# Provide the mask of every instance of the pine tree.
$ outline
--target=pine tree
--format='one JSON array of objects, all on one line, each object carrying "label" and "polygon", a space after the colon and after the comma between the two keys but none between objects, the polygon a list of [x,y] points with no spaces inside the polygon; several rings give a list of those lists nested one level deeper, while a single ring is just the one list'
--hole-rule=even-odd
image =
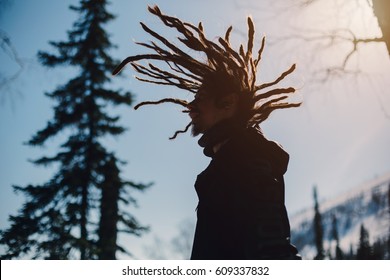
[{"label": "pine tree", "polygon": [[352,242],[350,245],[350,249],[346,259],[351,260],[355,259],[355,254],[354,252]]},{"label": "pine tree", "polygon": [[315,242],[317,251],[317,254],[315,258],[316,260],[320,260],[324,259],[325,256],[323,244],[323,230],[322,219],[321,214],[319,210],[319,206],[316,186],[315,185],[313,189],[314,203],[315,201],[314,212],[315,210],[314,220],[313,225],[314,223]]},{"label": "pine tree", "polygon": [[15,190],[26,196],[26,201],[17,215],[10,217],[11,227],[1,232],[0,244],[6,245],[7,253],[1,258],[15,258],[26,255],[32,258],[61,259],[77,258],[84,259],[115,259],[117,250],[126,251],[116,243],[118,230],[137,235],[141,234],[146,228],[139,225],[134,217],[120,210],[119,202],[130,203],[136,202],[126,192],[128,187],[143,190],[149,185],[132,183],[124,180],[120,177],[119,160],[112,151],[108,151],[101,143],[102,136],[118,136],[126,130],[118,124],[119,116],[111,116],[107,113],[109,106],[130,105],[132,101],[131,93],[111,90],[105,86],[110,82],[111,71],[118,62],[109,57],[108,51],[113,47],[103,26],[114,18],[106,9],[107,0],[81,0],[79,7],[71,6],[70,9],[78,13],[79,17],[68,34],[68,41],[49,42],[56,49],[57,55],[39,51],[38,56],[42,64],[48,67],[71,66],[79,70],[77,76],[46,95],[56,103],[54,107],[54,117],[47,123],[46,127],[35,134],[27,144],[34,146],[43,146],[48,140],[60,134],[68,136],[66,141],[62,143],[57,154],[53,156],[44,156],[34,161],[37,166],[58,165],[58,170],[48,182],[40,185],[29,185],[25,187],[14,186]]},{"label": "pine tree", "polygon": [[339,237],[338,230],[337,218],[335,214],[333,214],[332,217],[332,239],[335,240],[336,244],[335,253],[335,258],[336,260],[340,260],[344,259],[344,255],[340,247]]},{"label": "pine tree", "polygon": [[378,239],[373,243],[372,248],[372,259],[377,260],[381,260],[385,259],[386,251],[387,250],[386,246],[386,242],[387,240]]},{"label": "pine tree", "polygon": [[362,223],[360,230],[359,245],[357,250],[356,259],[361,260],[368,260],[372,258],[371,246],[370,245],[369,238],[369,234],[363,224]]},{"label": "pine tree", "polygon": [[[387,254],[386,258],[389,259],[390,259],[390,222],[389,224],[389,229],[387,241]],[[388,189],[388,194],[387,192],[388,198],[388,220],[390,220],[390,184],[389,182]]]}]

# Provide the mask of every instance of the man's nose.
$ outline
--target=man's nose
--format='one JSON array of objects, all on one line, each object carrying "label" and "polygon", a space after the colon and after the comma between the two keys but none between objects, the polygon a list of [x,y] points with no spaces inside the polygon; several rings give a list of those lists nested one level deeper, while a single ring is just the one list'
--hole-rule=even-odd
[{"label": "man's nose", "polygon": [[191,110],[195,109],[196,105],[196,99],[194,99],[194,100],[188,103],[187,106],[188,109]]}]

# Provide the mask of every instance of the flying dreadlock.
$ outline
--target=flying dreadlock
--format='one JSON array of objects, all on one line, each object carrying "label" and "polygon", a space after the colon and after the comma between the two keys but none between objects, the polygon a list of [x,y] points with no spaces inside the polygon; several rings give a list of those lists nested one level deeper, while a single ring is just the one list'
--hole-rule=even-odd
[{"label": "flying dreadlock", "polygon": [[[121,71],[126,64],[130,63],[137,72],[149,78],[136,77],[138,80],[161,85],[170,85],[189,91],[194,94],[203,86],[205,87],[216,77],[221,81],[230,81],[236,92],[240,94],[241,104],[240,112],[247,126],[257,126],[269,116],[272,111],[283,108],[298,107],[301,103],[280,102],[288,97],[289,93],[294,93],[295,89],[291,87],[285,88],[268,89],[278,83],[295,70],[295,63],[272,82],[256,85],[257,67],[261,59],[265,44],[265,37],[262,38],[261,46],[255,59],[253,58],[254,26],[252,19],[248,16],[248,40],[246,50],[242,44],[237,52],[231,48],[229,39],[232,29],[232,25],[228,28],[224,37],[218,40],[219,44],[206,39],[203,27],[201,22],[197,27],[180,19],[162,14],[158,6],[148,7],[149,12],[159,17],[166,26],[176,29],[183,36],[177,39],[191,50],[202,52],[206,55],[207,61],[203,62],[196,59],[176,46],[141,22],[142,28],[160,42],[163,46],[159,45],[155,42],[145,43],[136,43],[153,51],[154,53],[131,56],[123,60],[113,72],[114,75]],[[187,107],[188,102],[184,100],[171,98],[166,98],[158,101],[146,101],[135,106],[135,110],[144,105],[154,105],[169,102]],[[146,66],[136,63],[141,60],[156,61],[163,61],[169,66],[168,72],[150,63]],[[191,123],[183,130],[178,131],[169,139],[173,139],[180,133],[185,133],[190,127]]]}]

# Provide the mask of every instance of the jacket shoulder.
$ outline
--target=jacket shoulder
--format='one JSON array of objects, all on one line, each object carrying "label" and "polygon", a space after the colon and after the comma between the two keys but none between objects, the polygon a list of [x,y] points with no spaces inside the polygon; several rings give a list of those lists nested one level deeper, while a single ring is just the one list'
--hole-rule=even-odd
[{"label": "jacket shoulder", "polygon": [[236,158],[240,164],[244,164],[256,169],[270,169],[277,174],[282,175],[286,172],[289,160],[289,155],[278,143],[268,140],[261,131],[255,128],[248,128],[239,132],[231,139],[231,143],[229,145],[234,158]]}]

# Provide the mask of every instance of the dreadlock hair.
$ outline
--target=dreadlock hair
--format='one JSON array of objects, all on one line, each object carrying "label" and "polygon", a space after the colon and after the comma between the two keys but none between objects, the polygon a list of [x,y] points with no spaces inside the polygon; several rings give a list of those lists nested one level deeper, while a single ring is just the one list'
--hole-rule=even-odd
[{"label": "dreadlock hair", "polygon": [[[113,72],[114,75],[121,71],[126,64],[130,63],[136,71],[146,77],[136,77],[138,80],[155,84],[175,86],[196,94],[200,88],[207,89],[207,94],[227,94],[233,91],[239,95],[239,118],[248,126],[257,126],[266,119],[274,110],[299,106],[302,103],[280,102],[288,98],[289,94],[296,92],[293,87],[283,88],[271,88],[295,70],[295,63],[273,81],[257,85],[256,81],[258,64],[261,60],[265,44],[265,37],[262,38],[261,45],[254,59],[253,50],[255,29],[251,17],[247,18],[248,28],[248,40],[246,48],[241,44],[237,52],[232,47],[229,39],[232,29],[232,25],[227,29],[224,38],[220,37],[217,44],[207,39],[201,21],[197,26],[174,17],[163,14],[158,7],[148,7],[149,12],[158,17],[167,27],[174,28],[183,36],[177,39],[188,48],[206,55],[205,61],[197,60],[187,52],[179,48],[141,22],[141,27],[161,44],[152,41],[148,43],[136,43],[153,51],[149,54],[144,54],[127,57],[116,68]],[[160,100],[142,102],[135,106],[135,110],[144,105],[155,105],[163,103],[173,103],[187,107],[189,102],[181,99],[165,98]],[[150,61],[162,61],[168,65],[168,69],[162,69],[151,63]],[[190,127],[191,123],[183,130],[178,131],[169,139],[174,139],[180,133],[185,133]],[[150,62],[146,66],[138,63],[142,59]]]}]

